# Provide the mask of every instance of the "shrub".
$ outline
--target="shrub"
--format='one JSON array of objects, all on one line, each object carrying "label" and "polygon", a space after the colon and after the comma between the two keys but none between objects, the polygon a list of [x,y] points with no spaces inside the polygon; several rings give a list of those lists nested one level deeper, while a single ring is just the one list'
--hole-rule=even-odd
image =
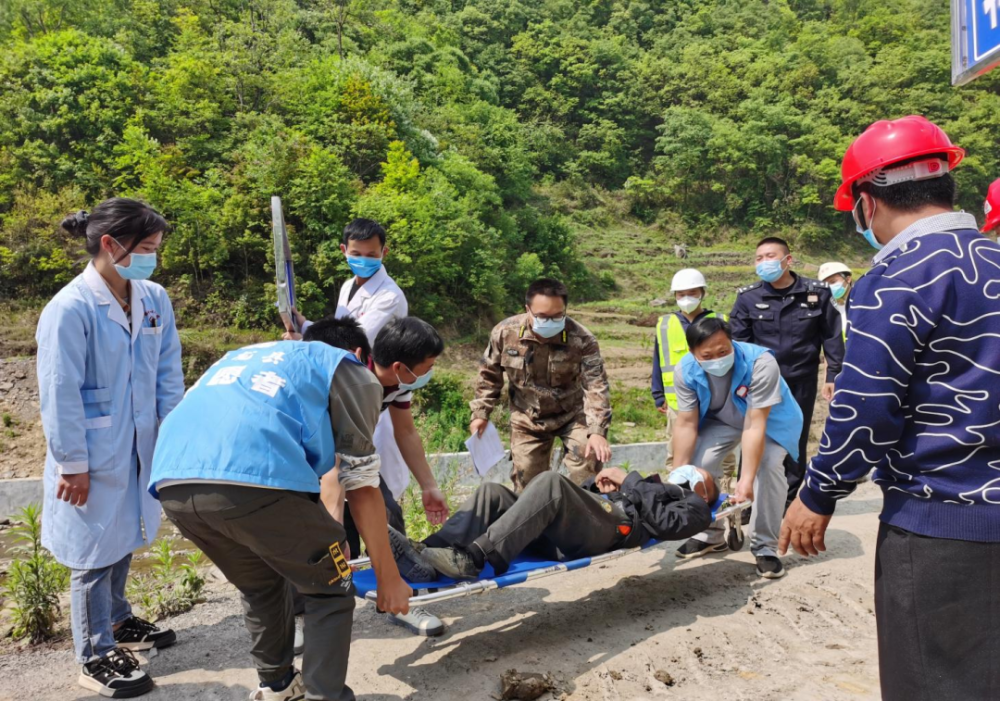
[{"label": "shrub", "polygon": [[11,603],[14,625],[12,634],[15,639],[27,638],[34,644],[52,638],[55,634],[60,612],[57,596],[68,587],[70,570],[54,560],[41,546],[41,505],[31,504],[21,509],[18,518],[22,523],[10,530],[19,544],[14,548],[15,558],[10,566],[4,588],[4,595]]},{"label": "shrub", "polygon": [[[422,540],[440,529],[440,526],[432,525],[427,521],[423,507],[421,490],[416,482],[411,481],[404,494],[401,501],[406,527],[407,536],[414,540]],[[458,475],[456,470],[450,470],[445,478],[439,485],[440,489],[444,493],[449,510],[453,514],[460,503],[461,495],[458,491]]]},{"label": "shrub", "polygon": [[187,556],[188,563],[178,565],[176,556],[169,540],[162,539],[151,546],[151,551],[154,557],[155,563],[149,573],[133,575],[128,584],[128,598],[137,605],[150,620],[155,621],[190,610],[200,599],[206,581],[197,569],[202,563],[203,554],[198,550]]}]

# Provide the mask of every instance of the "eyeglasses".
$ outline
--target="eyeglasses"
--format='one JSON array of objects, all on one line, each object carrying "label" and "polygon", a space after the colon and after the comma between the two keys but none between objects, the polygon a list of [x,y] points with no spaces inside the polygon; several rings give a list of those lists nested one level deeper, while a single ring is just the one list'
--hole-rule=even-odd
[{"label": "eyeglasses", "polygon": [[558,322],[565,321],[568,315],[564,313],[560,315],[556,316],[549,316],[541,314],[536,314],[533,312],[531,312],[533,316],[537,319],[545,321],[554,321]]}]

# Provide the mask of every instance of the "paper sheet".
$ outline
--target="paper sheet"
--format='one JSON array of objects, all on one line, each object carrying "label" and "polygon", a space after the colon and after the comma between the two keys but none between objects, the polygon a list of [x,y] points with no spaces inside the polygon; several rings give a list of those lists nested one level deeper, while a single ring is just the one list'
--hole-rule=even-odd
[{"label": "paper sheet", "polygon": [[505,458],[506,453],[497,430],[490,421],[481,436],[473,434],[465,443],[471,455],[476,469],[480,476],[485,477],[492,467]]}]

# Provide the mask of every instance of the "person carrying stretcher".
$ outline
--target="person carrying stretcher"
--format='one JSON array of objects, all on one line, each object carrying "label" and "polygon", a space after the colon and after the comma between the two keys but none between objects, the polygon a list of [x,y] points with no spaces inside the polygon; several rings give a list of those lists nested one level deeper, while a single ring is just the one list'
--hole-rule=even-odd
[{"label": "person carrying stretcher", "polygon": [[518,555],[528,549],[548,559],[565,561],[643,545],[649,540],[682,540],[705,530],[712,522],[711,506],[719,497],[712,474],[691,465],[673,471],[665,484],[657,474],[644,479],[638,473],[608,467],[580,486],[556,472],[545,472],[533,478],[520,495],[497,483],[484,483],[438,532],[420,542],[408,541],[400,532],[390,529],[390,543],[401,574],[411,582],[433,581],[443,576],[455,579],[476,579],[488,562],[497,574],[503,574]]}]

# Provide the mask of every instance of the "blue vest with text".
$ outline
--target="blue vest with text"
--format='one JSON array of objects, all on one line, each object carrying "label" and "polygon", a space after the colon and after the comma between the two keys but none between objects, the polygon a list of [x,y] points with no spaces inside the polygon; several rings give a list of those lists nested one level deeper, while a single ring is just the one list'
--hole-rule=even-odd
[{"label": "blue vest with text", "polygon": [[[781,402],[771,407],[767,422],[766,435],[785,449],[793,460],[798,460],[799,452],[798,446],[803,424],[803,414],[784,379],[779,377],[781,392]],[[754,344],[733,341],[735,357],[730,391],[735,405],[745,417],[747,408],[746,396],[750,391],[754,362],[762,355],[773,351]],[[700,413],[700,424],[704,422],[711,403],[711,390],[706,374],[690,352],[680,362],[683,381],[697,393]],[[742,398],[738,393],[741,387],[747,388]]]},{"label": "blue vest with text", "polygon": [[238,482],[256,486],[315,493],[319,492],[319,478],[335,465],[335,448],[329,412],[330,387],[336,369],[342,361],[357,362],[352,354],[320,342],[284,341],[254,345],[228,352],[197,381],[159,429],[149,489],[156,496],[157,482],[200,480]]}]

